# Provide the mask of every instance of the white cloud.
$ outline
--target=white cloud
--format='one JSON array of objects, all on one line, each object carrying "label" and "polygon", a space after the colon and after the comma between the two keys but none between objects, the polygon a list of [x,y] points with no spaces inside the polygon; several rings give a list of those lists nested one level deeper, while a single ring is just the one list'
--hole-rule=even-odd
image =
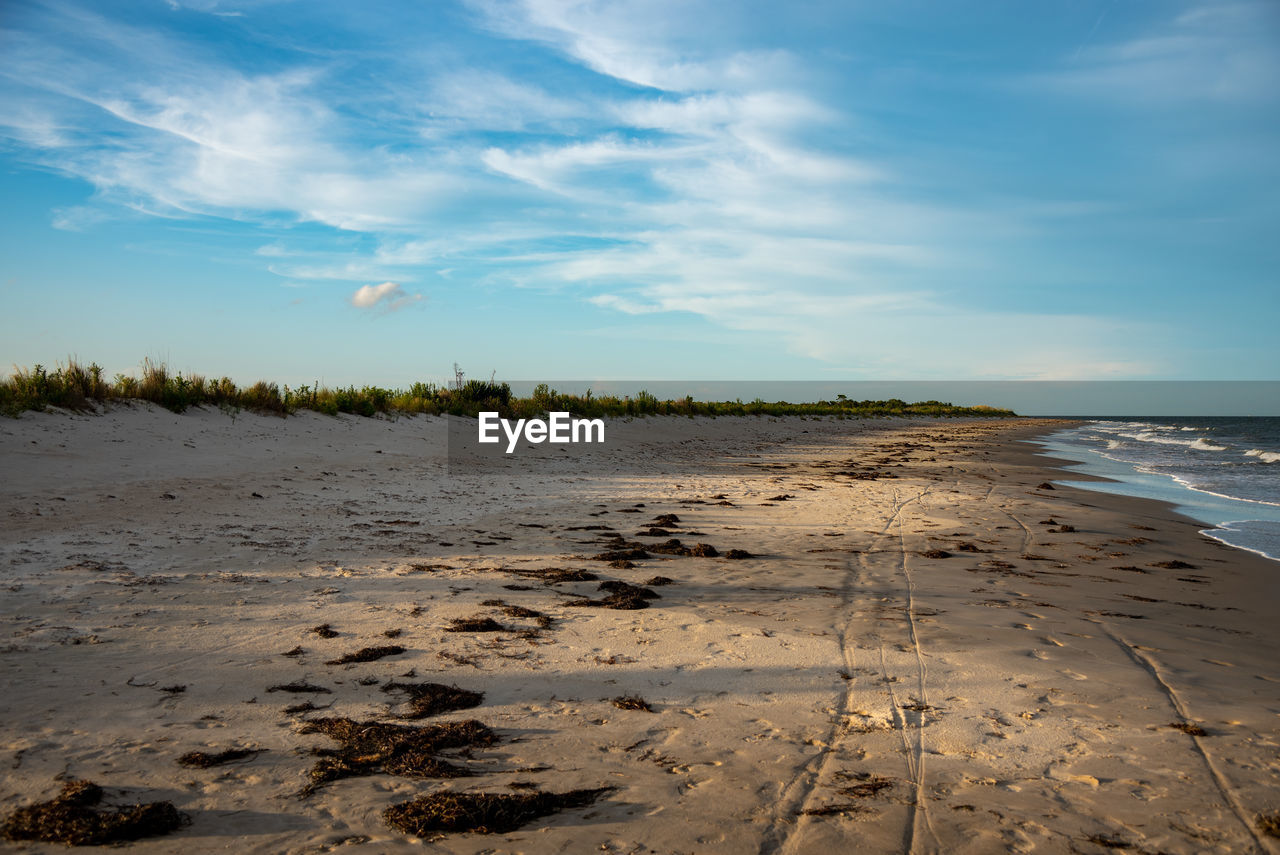
[{"label": "white cloud", "polygon": [[725,18],[724,5],[684,0],[647,0],[643,2],[593,2],[585,0],[470,0],[493,30],[511,38],[543,40],[592,70],[628,83],[673,92],[749,88],[793,75],[793,59],[781,50],[731,50],[719,52],[705,43],[715,36],[716,21]]},{"label": "white cloud", "polygon": [[[681,311],[864,375],[902,376],[1051,374],[1065,365],[1132,366],[1143,331],[1135,326],[1120,333],[1104,320],[977,309],[954,280],[972,264],[974,240],[1025,233],[1026,205],[1015,200],[959,208],[928,201],[929,187],[883,155],[863,156],[856,119],[803,88],[795,68],[804,59],[777,51],[743,51],[714,38],[718,23],[735,5],[669,0],[600,3],[583,0],[474,0],[490,28],[514,40],[547,44],[578,65],[539,82],[522,79],[494,55],[472,65],[432,67],[416,82],[350,73],[356,58],[309,54],[304,65],[249,73],[160,31],[139,30],[66,5],[44,39],[29,34],[8,45],[11,104],[0,123],[45,164],[93,183],[98,197],[92,208],[68,208],[56,217],[60,228],[86,227],[113,203],[164,216],[213,215],[256,223],[309,221],[371,236],[320,249],[283,230],[256,252],[282,278],[360,283],[348,302],[362,311],[393,312],[425,298],[398,285],[430,269],[457,273],[458,286],[504,284],[571,292],[599,307],[633,315]],[[1146,85],[1189,56],[1203,66],[1213,41],[1184,21],[1141,41],[1089,49],[1053,85],[1077,90]],[[48,33],[76,33],[68,44]]]},{"label": "white cloud", "polygon": [[424,299],[421,294],[405,292],[400,284],[388,281],[377,285],[365,285],[356,290],[350,297],[351,304],[356,308],[365,309],[379,308],[384,314],[397,311]]},{"label": "white cloud", "polygon": [[1274,2],[1215,3],[1193,7],[1153,30],[1125,40],[1098,43],[1080,48],[1065,68],[1031,77],[1035,85],[1050,87],[1064,93],[1139,106],[1143,108],[1181,106],[1191,103],[1244,103],[1277,100],[1276,80],[1280,78],[1280,54],[1276,50],[1275,34],[1280,26],[1280,15]]}]

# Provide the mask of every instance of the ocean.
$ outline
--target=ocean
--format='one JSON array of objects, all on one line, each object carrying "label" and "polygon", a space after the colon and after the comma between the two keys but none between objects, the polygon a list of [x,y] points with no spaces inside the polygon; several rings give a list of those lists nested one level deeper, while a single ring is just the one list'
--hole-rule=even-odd
[{"label": "ocean", "polygon": [[1092,419],[1079,427],[1061,430],[1038,442],[1053,455],[1078,462],[1067,470],[1113,479],[1113,483],[1063,480],[1070,485],[1095,490],[1158,499],[1174,504],[1182,514],[1211,526],[1203,532],[1221,542],[1280,561],[1280,417],[1200,417],[1156,418],[1111,417]]}]

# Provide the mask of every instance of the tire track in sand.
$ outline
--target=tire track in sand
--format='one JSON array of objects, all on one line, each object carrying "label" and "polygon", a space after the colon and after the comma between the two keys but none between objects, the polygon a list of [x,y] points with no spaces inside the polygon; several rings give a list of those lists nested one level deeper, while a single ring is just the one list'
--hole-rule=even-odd
[{"label": "tire track in sand", "polygon": [[[894,487],[889,512],[873,547],[883,543],[884,548],[871,550],[879,554],[896,553],[891,568],[904,592],[901,597],[910,651],[914,652],[917,696],[915,706],[922,706],[913,724],[891,678],[885,652],[885,641],[877,627],[875,631],[882,680],[887,688],[892,709],[893,725],[901,737],[905,764],[913,793],[903,834],[902,852],[919,852],[925,832],[933,843],[924,851],[938,851],[939,844],[924,803],[925,774],[923,729],[928,711],[927,672],[915,616],[915,584],[909,567],[902,516],[907,507],[922,500],[933,488],[927,487],[905,499]],[[854,687],[851,683],[843,690],[839,713],[829,732],[823,751],[805,764],[786,787],[774,813],[772,827],[764,836],[759,853],[804,853],[803,838],[806,825],[813,820],[800,815],[827,775],[832,760],[840,755],[845,723],[853,711]],[[846,674],[856,667],[855,652],[849,643],[866,610],[851,608],[855,579],[874,576],[864,553],[856,561],[846,558],[841,593],[846,617],[835,627]]]}]

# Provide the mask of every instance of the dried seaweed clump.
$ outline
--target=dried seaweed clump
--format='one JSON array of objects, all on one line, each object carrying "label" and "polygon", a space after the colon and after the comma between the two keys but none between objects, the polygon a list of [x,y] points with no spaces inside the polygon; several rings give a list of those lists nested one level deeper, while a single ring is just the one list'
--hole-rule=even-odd
[{"label": "dried seaweed clump", "polygon": [[168,801],[134,805],[110,810],[99,810],[94,807],[102,800],[103,792],[100,786],[84,779],[66,783],[58,796],[51,800],[15,810],[0,826],[0,838],[13,841],[30,840],[60,843],[75,846],[100,845],[168,834],[180,828],[187,819]]},{"label": "dried seaweed clump", "polygon": [[512,794],[440,792],[390,806],[382,815],[390,826],[407,834],[422,837],[431,832],[473,832],[485,834],[510,832],[535,819],[553,814],[561,810],[588,806],[613,787],[575,790],[562,793],[543,793],[535,792]]},{"label": "dried seaweed clump", "polygon": [[839,791],[841,795],[857,798],[872,798],[884,790],[892,788],[895,784],[892,779],[868,773],[840,773],[839,777],[846,781],[851,780],[857,782],[841,787]]},{"label": "dried seaweed clump", "polygon": [[325,623],[312,628],[308,631],[315,634],[321,638],[327,639],[336,637],[340,634],[331,628],[330,624]]},{"label": "dried seaweed clump", "polygon": [[647,549],[651,552],[686,557],[716,557],[720,554],[714,546],[704,543],[698,543],[691,547],[684,546],[679,539],[672,538],[660,544],[649,545]]},{"label": "dried seaweed clump", "polygon": [[402,691],[407,694],[410,711],[398,717],[408,720],[415,720],[441,714],[447,712],[475,707],[481,704],[483,697],[481,693],[437,683],[405,683],[391,682],[382,687],[383,692]]},{"label": "dried seaweed clump", "polygon": [[327,665],[338,665],[374,661],[389,656],[398,655],[404,653],[406,648],[398,645],[365,647],[355,652],[346,654],[338,658],[326,662]]},{"label": "dried seaweed clump", "polygon": [[1272,812],[1259,814],[1255,820],[1255,824],[1260,831],[1268,836],[1280,838],[1280,811],[1270,811]]},{"label": "dried seaweed clump", "polygon": [[266,692],[277,692],[281,691],[291,693],[332,693],[332,689],[308,683],[302,680],[297,680],[287,684],[277,684],[268,688]]},{"label": "dried seaweed clump", "polygon": [[474,719],[419,727],[366,721],[361,722],[346,718],[324,718],[309,721],[299,733],[322,733],[341,743],[337,750],[317,749],[316,753],[320,758],[310,771],[311,782],[299,793],[305,798],[330,781],[372,774],[380,770],[403,777],[434,778],[462,777],[470,774],[466,769],[440,759],[435,755],[442,750],[489,746],[498,740],[489,727]]},{"label": "dried seaweed clump", "polygon": [[601,583],[599,589],[612,592],[608,596],[598,600],[584,599],[567,602],[567,606],[607,608],[618,610],[637,610],[647,608],[651,599],[657,599],[660,595],[649,589],[614,580]]},{"label": "dried seaweed clump", "polygon": [[209,768],[260,754],[266,749],[258,749],[236,748],[214,753],[198,752],[189,752],[179,757],[176,762],[182,766],[190,768]]},{"label": "dried seaweed clump", "polygon": [[736,560],[749,559],[754,557],[750,552],[740,549],[730,549],[722,556],[727,559]]},{"label": "dried seaweed clump", "polygon": [[663,576],[655,576],[642,583],[646,586],[663,586],[673,584],[676,580]]},{"label": "dried seaweed clump", "polygon": [[951,557],[951,553],[945,550],[934,548],[920,553],[923,557],[933,559],[943,559]]},{"label": "dried seaweed clump", "polygon": [[1189,735],[1200,737],[1207,736],[1208,732],[1201,725],[1185,721],[1171,722],[1168,726]]},{"label": "dried seaweed clump", "polygon": [[549,585],[564,582],[594,581],[599,577],[591,571],[574,568],[547,568],[540,570],[527,570],[515,571],[518,575],[538,579]]},{"label": "dried seaweed clump", "polygon": [[640,560],[650,558],[649,553],[644,549],[637,547],[611,550],[600,553],[594,556],[594,560],[609,562],[620,561]]},{"label": "dried seaweed clump", "polygon": [[486,616],[473,616],[465,618],[455,618],[450,621],[449,625],[445,627],[445,631],[450,632],[502,632],[507,631],[507,627]]},{"label": "dried seaweed clump", "polygon": [[653,710],[649,703],[639,696],[630,695],[614,697],[611,702],[613,706],[619,709],[626,710],[642,711],[652,713]]}]

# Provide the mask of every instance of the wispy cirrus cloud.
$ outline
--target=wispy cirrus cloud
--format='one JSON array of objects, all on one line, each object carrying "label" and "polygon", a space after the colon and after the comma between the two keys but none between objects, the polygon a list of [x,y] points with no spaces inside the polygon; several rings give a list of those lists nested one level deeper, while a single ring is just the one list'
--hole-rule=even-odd
[{"label": "wispy cirrus cloud", "polygon": [[[458,289],[532,288],[626,316],[681,313],[773,341],[798,356],[866,374],[1040,376],[1073,364],[1086,372],[1161,370],[1142,349],[1161,335],[1153,324],[1130,323],[1121,335],[1105,309],[1068,296],[1033,308],[1004,305],[1034,291],[1039,270],[1003,260],[1009,251],[1108,208],[1103,201],[986,190],[1004,168],[929,156],[948,128],[888,111],[864,117],[851,93],[875,82],[831,46],[812,53],[741,33],[752,14],[731,3],[622,0],[473,0],[464,4],[465,39],[431,38],[430,30],[342,29],[342,7],[319,5],[313,20],[272,31],[257,5],[201,3],[198,11],[246,14],[214,24],[235,49],[247,38],[273,49],[250,62],[227,45],[193,42],[182,28],[122,19],[73,4],[25,7],[6,30],[0,131],[24,157],[92,184],[95,199],[56,214],[62,228],[89,228],[120,207],[168,217],[210,217],[274,230],[256,260],[289,281],[348,282],[331,300],[374,312],[394,311],[422,298],[401,286],[436,276]],[[1276,56],[1255,36],[1260,5],[1185,8],[1124,41],[1094,22],[1088,46],[1002,78],[997,91],[1020,87],[1067,101],[1141,101],[1151,94],[1254,99]],[[359,238],[336,246],[290,233],[304,223]],[[814,63],[838,61],[845,76],[834,89],[815,84]],[[972,329],[1003,329],[1003,336],[975,342]],[[1071,280],[1070,259],[1058,277]]]},{"label": "wispy cirrus cloud", "polygon": [[1033,84],[1050,86],[1066,94],[1121,102],[1143,109],[1160,109],[1191,104],[1273,102],[1280,98],[1274,82],[1280,78],[1280,53],[1275,49],[1280,31],[1280,7],[1265,0],[1192,4],[1151,29],[1127,38],[1104,40],[1081,47],[1063,67],[1032,76]]}]

